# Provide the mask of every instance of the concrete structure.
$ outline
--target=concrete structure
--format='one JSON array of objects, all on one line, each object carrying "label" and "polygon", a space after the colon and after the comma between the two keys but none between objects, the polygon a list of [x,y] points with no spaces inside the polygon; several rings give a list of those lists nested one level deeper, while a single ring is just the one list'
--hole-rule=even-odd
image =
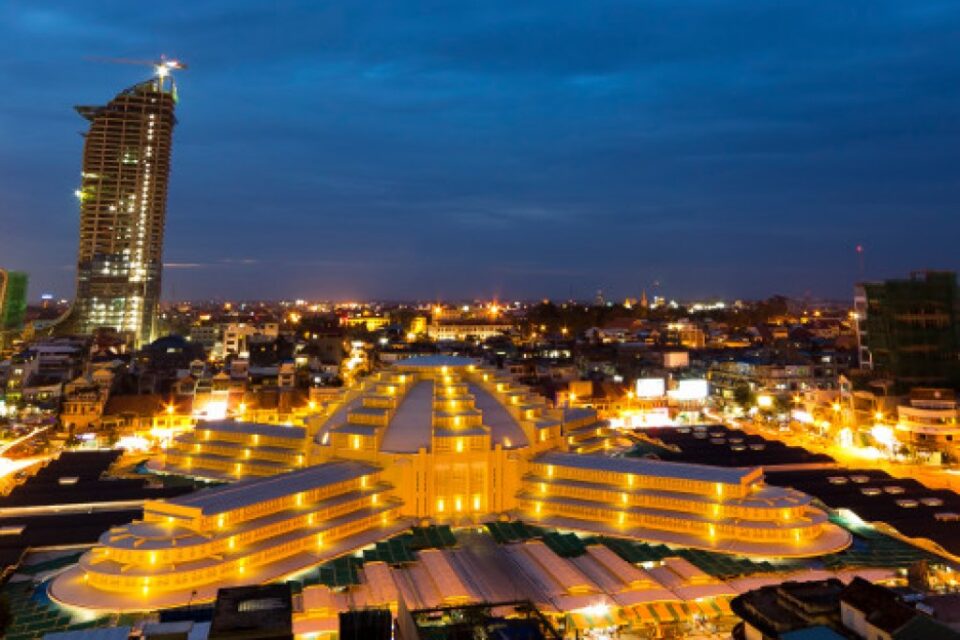
[{"label": "concrete structure", "polygon": [[502,373],[459,357],[429,356],[407,359],[342,392],[303,428],[235,423],[201,424],[155,463],[166,471],[225,478],[265,476],[167,502],[149,503],[143,520],[107,533],[79,566],[56,580],[50,592],[59,601],[87,608],[141,608],[183,604],[193,591],[209,595],[217,586],[277,579],[365,545],[421,520],[468,527],[502,516],[538,521],[571,529],[685,545],[722,552],[780,556],[813,556],[840,550],[850,543],[849,533],[834,525],[801,492],[765,486],[761,469],[732,469],[587,454],[605,448],[607,426],[590,409],[549,409],[543,400]]},{"label": "concrete structure", "polygon": [[27,293],[28,277],[26,273],[10,271],[0,268],[0,338],[4,332],[22,330],[27,304]]},{"label": "concrete structure", "polygon": [[907,385],[930,386],[960,386],[960,295],[955,272],[914,272],[909,279],[860,284],[855,291],[856,324],[861,368],[877,370]]},{"label": "concrete structure", "polygon": [[[395,530],[388,527],[399,517],[399,501],[385,494],[389,486],[382,481],[379,468],[358,462],[339,461],[261,480],[248,480],[166,501],[146,502],[143,520],[110,530],[101,537],[99,544],[81,558],[80,563],[57,578],[49,593],[60,602],[89,609],[134,610],[172,606],[212,599],[219,587],[270,582],[312,566],[327,557],[341,555]],[[372,531],[374,538],[362,537]]]},{"label": "concrete structure", "polygon": [[173,473],[208,479],[231,481],[271,476],[305,467],[309,444],[305,428],[230,421],[203,422],[195,429],[176,436],[164,454],[149,463],[150,467],[169,473]]},{"label": "concrete structure", "polygon": [[955,457],[960,449],[960,410],[955,392],[951,389],[932,389],[916,388],[910,392],[907,404],[897,405],[897,421],[895,432],[898,439],[913,450],[919,452],[948,454]]},{"label": "concrete structure", "polygon": [[508,334],[515,330],[516,326],[510,323],[473,320],[465,320],[452,322],[433,322],[426,327],[427,336],[433,341],[463,341],[469,339],[482,341]]},{"label": "concrete structure", "polygon": [[709,367],[708,377],[715,394],[731,401],[735,396],[737,388],[745,386],[752,392],[761,393],[788,399],[800,392],[817,387],[817,381],[814,377],[813,368],[808,360],[784,355],[771,356],[764,354],[755,356],[744,356],[734,360],[715,363]]},{"label": "concrete structure", "polygon": [[124,90],[105,106],[80,106],[76,110],[92,124],[85,137],[81,184],[77,193],[80,203],[80,234],[77,274],[77,293],[71,309],[58,328],[59,332],[90,334],[100,327],[111,327],[132,337],[138,345],[155,339],[161,285],[162,253],[173,128],[175,124],[176,91],[167,66],[162,66],[157,76]]}]

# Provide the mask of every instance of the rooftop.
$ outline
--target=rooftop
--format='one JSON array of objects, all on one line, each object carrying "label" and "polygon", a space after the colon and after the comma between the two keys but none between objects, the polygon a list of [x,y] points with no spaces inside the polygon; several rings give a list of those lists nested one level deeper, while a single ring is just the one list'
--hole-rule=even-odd
[{"label": "rooftop", "polygon": [[219,487],[204,489],[190,495],[170,500],[171,504],[199,508],[204,515],[210,515],[228,512],[254,504],[286,496],[295,493],[354,479],[377,472],[379,469],[375,466],[353,461],[336,461],[268,478],[251,479]]},{"label": "rooftop", "polygon": [[718,467],[696,464],[666,462],[654,460],[631,458],[619,458],[596,455],[547,452],[533,459],[538,463],[592,470],[609,471],[617,473],[627,473],[728,484],[741,484],[759,470],[755,468],[740,468]]},{"label": "rooftop", "polygon": [[478,364],[476,360],[466,357],[446,355],[425,355],[423,356],[416,356],[402,360],[397,363],[397,368],[433,368],[445,366],[450,367],[465,367]]},{"label": "rooftop", "polygon": [[214,431],[271,437],[303,439],[307,433],[303,427],[263,424],[248,422],[239,422],[228,420],[200,422],[197,427],[198,430],[207,429]]}]

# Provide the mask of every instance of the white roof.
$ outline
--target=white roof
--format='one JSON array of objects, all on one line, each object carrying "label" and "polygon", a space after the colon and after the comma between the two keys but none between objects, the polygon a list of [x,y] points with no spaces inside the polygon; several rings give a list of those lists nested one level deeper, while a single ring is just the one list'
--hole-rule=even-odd
[{"label": "white roof", "polygon": [[476,596],[463,581],[452,565],[446,552],[435,549],[427,549],[419,552],[419,558],[427,570],[431,579],[443,595],[443,599],[460,598],[476,600]]},{"label": "white roof", "polygon": [[285,438],[305,438],[306,430],[302,427],[264,424],[249,422],[239,422],[228,420],[219,421],[199,422],[195,430],[200,431],[208,429],[212,431]]},{"label": "white roof", "polygon": [[469,384],[469,391],[474,397],[474,404],[483,414],[482,423],[491,429],[491,439],[494,444],[503,443],[505,439],[509,439],[512,447],[521,447],[529,444],[526,436],[518,423],[499,400],[491,394],[475,384]]},{"label": "white roof", "polygon": [[717,482],[727,484],[741,484],[744,479],[756,472],[759,468],[729,468],[706,465],[621,457],[610,457],[601,455],[548,452],[533,459],[536,463],[590,470],[604,471],[709,482]]},{"label": "white roof", "polygon": [[357,478],[377,472],[378,467],[354,461],[338,461],[326,463],[295,471],[270,477],[246,480],[220,487],[204,489],[189,495],[168,500],[172,504],[199,508],[204,515],[218,514],[235,510],[247,506],[328,485]]},{"label": "white roof", "polygon": [[385,431],[381,445],[381,449],[388,452],[413,453],[421,448],[430,449],[431,436],[433,401],[433,383],[429,381],[421,381],[412,387],[405,396]]}]

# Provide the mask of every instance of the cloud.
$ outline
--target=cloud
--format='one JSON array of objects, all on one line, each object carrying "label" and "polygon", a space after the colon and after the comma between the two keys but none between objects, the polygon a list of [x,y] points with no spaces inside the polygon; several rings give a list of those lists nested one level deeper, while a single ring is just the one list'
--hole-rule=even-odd
[{"label": "cloud", "polygon": [[143,68],[89,62],[89,56],[152,58],[163,52],[191,65],[181,76],[165,249],[181,296],[271,296],[279,280],[319,292],[350,286],[351,294],[375,296],[500,289],[520,296],[569,295],[563,280],[578,277],[588,297],[599,282],[612,295],[629,294],[660,273],[670,273],[674,296],[720,288],[741,296],[764,295],[788,284],[846,298],[856,274],[849,267],[848,247],[861,241],[872,247],[872,275],[895,275],[933,262],[958,268],[949,239],[960,233],[960,218],[952,214],[960,193],[954,167],[960,166],[960,7],[940,0],[765,1],[627,0],[454,3],[231,1],[145,5],[115,1],[17,0],[0,5],[0,68],[6,80],[0,103],[0,215],[17,236],[37,245],[2,256],[31,271],[42,288],[73,290],[69,273],[58,268],[76,253],[76,208],[69,195],[77,184],[84,122],[71,111],[72,104],[101,102],[142,77]]}]

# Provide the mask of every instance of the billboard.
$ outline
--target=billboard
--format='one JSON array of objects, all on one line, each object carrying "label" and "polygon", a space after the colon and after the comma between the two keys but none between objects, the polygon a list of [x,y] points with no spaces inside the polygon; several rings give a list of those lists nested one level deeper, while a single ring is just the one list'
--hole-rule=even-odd
[{"label": "billboard", "polygon": [[641,378],[636,381],[636,396],[639,398],[659,398],[665,396],[665,382],[663,378]]},{"label": "billboard", "polygon": [[709,390],[708,383],[705,379],[686,379],[678,381],[676,388],[672,389],[668,392],[668,396],[674,400],[687,401],[703,400],[707,398]]}]

